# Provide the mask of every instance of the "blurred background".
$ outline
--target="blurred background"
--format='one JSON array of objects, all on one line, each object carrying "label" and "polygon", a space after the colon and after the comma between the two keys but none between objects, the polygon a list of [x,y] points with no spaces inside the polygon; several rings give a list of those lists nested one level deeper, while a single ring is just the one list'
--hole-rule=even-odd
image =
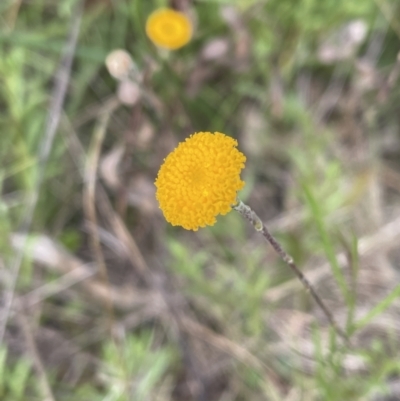
[{"label": "blurred background", "polygon": [[[287,401],[400,400],[400,57],[400,0],[86,0],[1,0],[0,7],[0,400],[4,401],[187,401]],[[352,345],[345,345],[288,267],[284,265],[263,238],[236,211],[220,217],[215,225],[195,232],[168,225],[157,205],[154,182],[162,161],[178,142],[197,131],[219,131],[236,138],[248,161],[242,177],[247,183],[239,196],[259,215],[299,265],[349,337]],[[193,37],[187,45],[174,51],[157,48],[146,35],[146,19],[158,7],[170,7],[185,13],[193,25]]]}]

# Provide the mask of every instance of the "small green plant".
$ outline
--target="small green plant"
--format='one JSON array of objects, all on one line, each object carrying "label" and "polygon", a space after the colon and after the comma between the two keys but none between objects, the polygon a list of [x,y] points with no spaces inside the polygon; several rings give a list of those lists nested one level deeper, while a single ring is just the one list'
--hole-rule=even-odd
[{"label": "small green plant", "polygon": [[102,376],[102,379],[106,387],[105,394],[105,399],[109,401],[128,401],[133,400],[143,401],[154,398],[168,370],[174,362],[174,351],[169,347],[158,347],[153,350],[154,342],[154,338],[151,332],[145,331],[138,335],[130,335],[125,338],[121,344],[110,342],[104,346],[103,353],[104,368]]},{"label": "small green plant", "polygon": [[7,349],[1,346],[0,351],[0,399],[6,401],[25,401],[33,389],[32,374],[32,367],[30,362],[23,358],[17,360],[11,364],[7,355]]}]

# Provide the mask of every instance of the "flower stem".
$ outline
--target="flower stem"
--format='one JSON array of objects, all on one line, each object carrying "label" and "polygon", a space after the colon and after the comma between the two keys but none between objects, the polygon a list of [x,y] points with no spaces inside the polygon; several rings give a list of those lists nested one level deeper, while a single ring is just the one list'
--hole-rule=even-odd
[{"label": "flower stem", "polygon": [[331,325],[337,333],[339,335],[344,339],[346,343],[350,343],[348,337],[344,331],[339,327],[330,311],[322,300],[315,291],[311,284],[297,266],[291,256],[287,253],[284,250],[280,244],[270,232],[254,211],[240,200],[238,200],[236,204],[231,207],[238,212],[248,220],[249,220],[256,230],[261,233],[264,237],[271,245],[281,258],[292,270],[299,279],[305,288],[311,295],[312,297],[325,314]]}]

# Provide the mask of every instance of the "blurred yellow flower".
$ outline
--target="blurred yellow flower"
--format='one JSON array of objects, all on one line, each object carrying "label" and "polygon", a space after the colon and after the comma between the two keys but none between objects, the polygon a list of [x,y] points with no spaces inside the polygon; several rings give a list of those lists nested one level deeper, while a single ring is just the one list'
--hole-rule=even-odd
[{"label": "blurred yellow flower", "polygon": [[146,31],[147,35],[155,45],[168,49],[174,50],[184,46],[189,42],[192,36],[192,24],[189,18],[184,13],[170,9],[162,8],[153,12],[148,18],[146,24]]},{"label": "blurred yellow flower", "polygon": [[157,188],[156,197],[167,221],[174,225],[179,225],[186,229],[195,231],[200,227],[215,224],[216,216],[220,214],[225,215],[231,210],[231,206],[235,204],[237,191],[243,188],[245,183],[240,179],[240,173],[247,158],[236,148],[238,142],[230,137],[218,132],[201,132],[191,135],[166,157],[159,171],[155,184]]}]

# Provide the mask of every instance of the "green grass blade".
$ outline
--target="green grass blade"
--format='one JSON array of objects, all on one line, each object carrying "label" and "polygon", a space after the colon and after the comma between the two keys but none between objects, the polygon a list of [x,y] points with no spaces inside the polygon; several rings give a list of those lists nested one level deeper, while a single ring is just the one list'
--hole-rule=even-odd
[{"label": "green grass blade", "polygon": [[400,283],[381,301],[377,305],[371,309],[371,311],[358,321],[354,324],[353,333],[358,330],[364,327],[368,324],[377,316],[383,313],[400,295]]}]

